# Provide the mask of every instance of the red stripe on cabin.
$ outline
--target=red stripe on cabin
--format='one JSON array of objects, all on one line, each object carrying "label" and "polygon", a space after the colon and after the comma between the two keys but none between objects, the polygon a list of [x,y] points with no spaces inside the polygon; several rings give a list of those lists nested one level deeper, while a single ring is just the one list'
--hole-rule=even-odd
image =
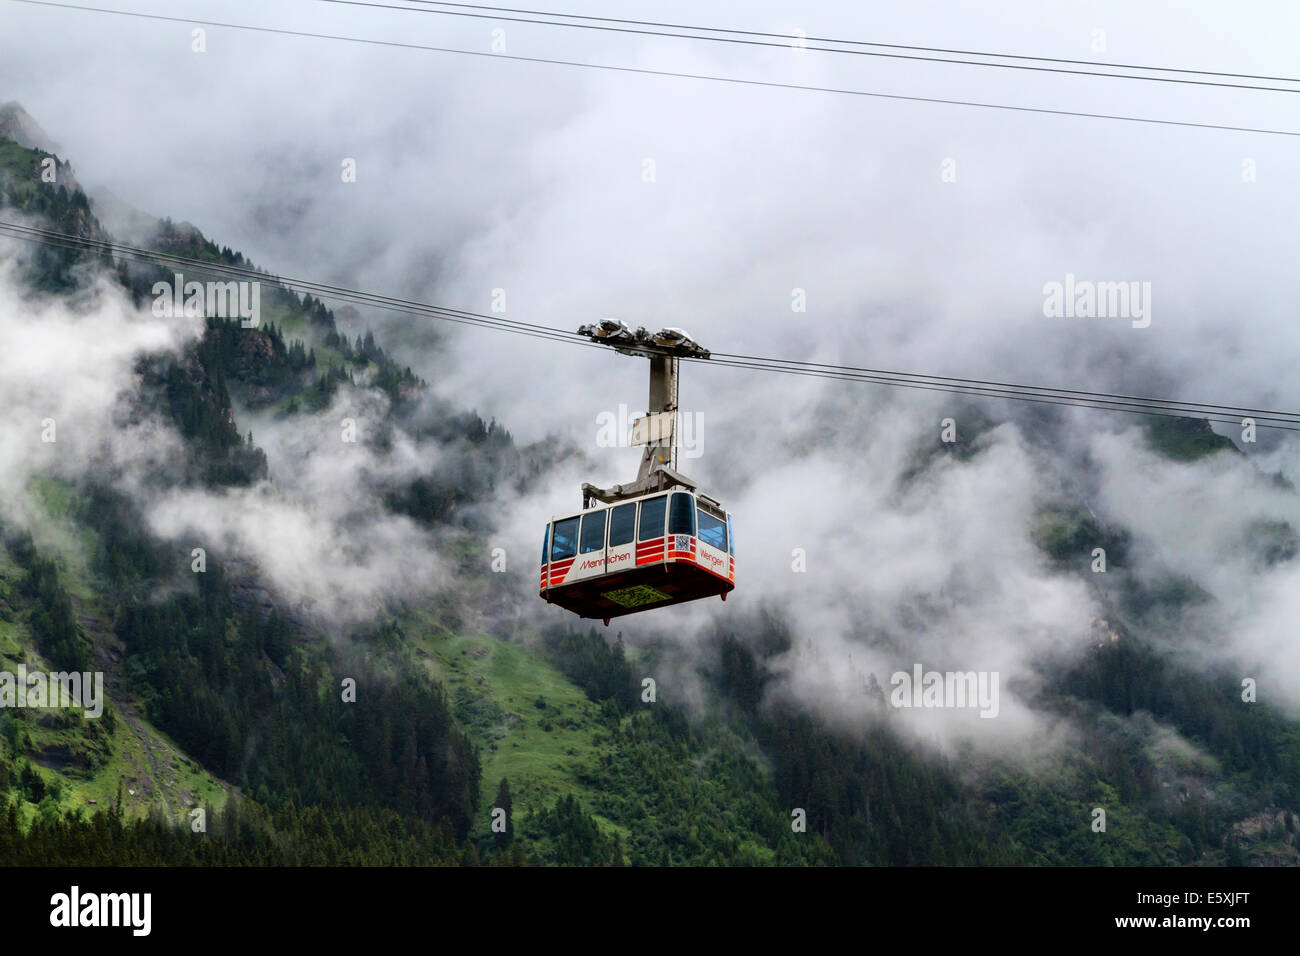
[{"label": "red stripe on cabin", "polygon": [[653,563],[664,560],[665,555],[665,539],[661,537],[656,539],[637,543],[636,552],[636,565]]}]

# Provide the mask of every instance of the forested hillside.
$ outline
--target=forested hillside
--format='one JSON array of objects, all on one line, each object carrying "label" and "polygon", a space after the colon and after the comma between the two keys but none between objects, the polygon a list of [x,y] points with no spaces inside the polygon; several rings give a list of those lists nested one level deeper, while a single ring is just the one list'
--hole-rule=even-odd
[{"label": "forested hillside", "polygon": [[[1194,588],[1121,577],[1103,636],[1070,664],[1046,664],[1041,707],[1082,729],[1078,746],[1035,770],[973,752],[945,758],[899,733],[877,683],[878,711],[864,727],[829,723],[771,690],[796,626],[778,611],[725,620],[691,659],[705,689],[700,700],[663,679],[649,698],[643,680],[683,666],[672,644],[627,645],[618,631],[538,623],[528,617],[533,566],[503,580],[470,554],[495,495],[543,481],[551,464],[540,450],[518,446],[506,427],[449,402],[365,331],[348,331],[327,304],[266,279],[261,285],[262,323],[249,329],[232,317],[210,317],[179,355],[161,351],[138,359],[121,426],[153,422],[180,438],[176,457],[139,463],[129,482],[113,462],[34,476],[0,513],[0,667],[104,672],[108,699],[102,718],[34,708],[0,710],[0,859],[10,864],[435,865],[1104,865],[1296,863],[1300,798],[1300,724],[1268,703],[1240,707],[1240,680],[1175,661],[1149,634],[1161,613],[1199,600]],[[248,422],[253,416],[308,432],[342,395],[371,396],[380,410],[360,450],[389,449],[399,434],[438,449],[437,462],[416,475],[380,473],[382,516],[434,537],[448,565],[438,594],[417,602],[396,599],[340,623],[280,593],[263,568],[215,542],[196,558],[192,540],[158,533],[140,502],[193,490],[216,496],[275,486],[279,476]],[[6,241],[0,252],[25,301],[89,310],[105,285],[143,311],[172,270],[88,251]],[[99,240],[108,236],[62,157],[56,183],[42,181],[43,151],[0,138],[0,217]],[[1034,540],[1064,575],[1099,540],[1122,570],[1127,537],[1069,502],[1043,515]],[[220,265],[254,266],[189,225],[159,219],[148,248],[210,262],[217,280]],[[1232,443],[1191,420],[1150,425],[1151,448],[1174,461],[1224,453]],[[1272,527],[1263,560],[1290,561],[1297,551],[1294,528]],[[978,441],[950,455],[917,458],[915,476],[980,456]],[[517,589],[520,622],[486,627],[505,587]],[[1163,728],[1178,732],[1197,752],[1158,753],[1151,742]],[[1088,827],[1093,807],[1107,806],[1110,826],[1103,836]],[[497,809],[509,826],[492,829]]]}]

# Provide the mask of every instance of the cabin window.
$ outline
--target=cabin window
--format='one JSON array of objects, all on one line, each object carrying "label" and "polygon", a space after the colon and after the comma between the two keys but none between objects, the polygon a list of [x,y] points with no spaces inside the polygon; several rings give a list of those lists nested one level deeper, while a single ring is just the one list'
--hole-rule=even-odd
[{"label": "cabin window", "polygon": [[699,528],[698,535],[700,541],[724,552],[728,550],[728,542],[727,525],[720,519],[700,509],[698,513]]},{"label": "cabin window", "polygon": [[582,518],[580,537],[580,553],[584,554],[604,549],[607,510],[602,510],[587,513]]},{"label": "cabin window", "polygon": [[667,501],[666,497],[662,496],[641,502],[639,533],[639,541],[645,541],[663,537],[664,531]]},{"label": "cabin window", "polygon": [[669,534],[676,534],[695,535],[695,509],[693,500],[691,495],[678,492],[671,495],[671,504],[669,518]]},{"label": "cabin window", "polygon": [[548,524],[544,532],[542,555],[542,564],[547,564],[547,554],[549,542],[549,533],[550,527]]},{"label": "cabin window", "polygon": [[734,557],[734,528],[731,516],[728,515],[727,520],[728,542],[728,551],[730,555]]},{"label": "cabin window", "polygon": [[555,523],[551,553],[552,561],[575,557],[576,551],[579,517],[561,520]]},{"label": "cabin window", "polygon": [[630,543],[635,538],[636,502],[620,505],[612,509],[609,525],[609,544],[611,548]]}]

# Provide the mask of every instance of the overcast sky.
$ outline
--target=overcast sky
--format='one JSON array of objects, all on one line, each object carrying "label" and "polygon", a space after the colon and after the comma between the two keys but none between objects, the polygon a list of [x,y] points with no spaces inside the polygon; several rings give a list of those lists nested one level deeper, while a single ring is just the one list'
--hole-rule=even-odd
[{"label": "overcast sky", "polygon": [[[570,328],[606,315],[649,326],[680,325],[713,350],[1272,408],[1300,409],[1295,283],[1300,255],[1300,138],[1176,127],[721,84],[208,27],[205,54],[192,52],[192,25],[0,1],[0,100],[18,100],[51,135],[85,184],[153,214],[188,221],[272,271],[484,313],[504,288],[508,318]],[[823,646],[826,667],[792,665],[791,687],[817,701],[846,676],[848,645],[877,642],[854,660],[881,675],[930,646],[935,658],[1027,676],[1033,659],[1071,642],[1097,612],[1083,584],[1047,572],[1026,536],[1037,506],[1071,466],[1046,458],[1020,426],[998,430],[985,460],[900,495],[893,484],[956,406],[948,399],[691,364],[682,388],[682,408],[704,413],[702,458],[681,462],[737,511],[742,560],[741,608],[778,599]],[[1300,131],[1300,96],[705,43],[292,0],[268,4],[135,1],[114,8],[491,53],[494,29],[504,29],[505,53],[907,95]],[[538,9],[937,47],[1276,76],[1294,75],[1300,9],[1291,3],[824,3],[567,3]],[[544,517],[577,504],[577,482],[630,480],[638,453],[596,447],[596,415],[646,401],[643,360],[403,317],[374,317],[391,344],[447,397],[504,422],[522,443],[561,433],[589,451],[542,500],[503,503],[502,537],[531,558]],[[1230,653],[1299,663],[1281,636],[1281,601],[1262,601],[1296,578],[1260,580],[1235,550],[1206,568],[1208,550],[1229,545],[1193,520],[1208,507],[1299,519],[1293,498],[1243,502],[1257,463],[1300,480],[1295,445],[1265,443],[1195,506],[1172,493],[1188,480],[1147,462],[1125,415],[1077,414],[1072,454],[1100,469],[1094,505],[1125,519],[1152,560],[1214,578],[1224,598],[1262,587]],[[1071,273],[1083,280],[1151,282],[1150,327],[1119,318],[1045,318],[1042,287]],[[688,632],[717,611],[712,606],[667,613]],[[940,605],[920,628],[903,610],[925,597]],[[903,655],[884,649],[902,631],[923,636]],[[1160,548],[1177,527],[1202,551]],[[792,548],[808,550],[812,574],[790,572]],[[340,182],[344,159],[357,160],[357,183]],[[807,312],[792,311],[793,289],[805,290]]]},{"label": "overcast sky", "polygon": [[[1164,389],[1211,402],[1300,406],[1300,386],[1285,382],[1297,340],[1293,312],[1300,138],[1178,128],[718,84],[209,28],[204,55],[191,52],[191,25],[4,2],[0,95],[21,101],[72,159],[82,178],[149,212],[189,221],[272,270],[486,312],[494,288],[506,289],[508,316],[567,328],[606,314],[649,325],[680,324],[714,350],[791,356],[832,351],[855,363],[975,377],[1016,372],[1027,382],[1086,388],[1103,385],[1088,353],[1172,374]],[[120,9],[490,52],[493,29],[504,29],[507,53],[919,95],[1281,129],[1300,129],[1300,96],[777,50],[380,10],[304,0],[259,4],[136,1]],[[1282,76],[1290,75],[1300,13],[1292,4],[1055,4],[817,4],[585,4],[575,1],[555,9],[817,36]],[[527,437],[593,414],[536,397],[560,379],[641,397],[640,363],[483,332],[460,333],[453,366],[469,399]],[[1080,278],[1152,282],[1152,326],[1042,316],[1042,285],[1072,272]],[[720,392],[790,386],[723,370],[696,372],[686,384],[682,403],[731,412]],[[473,356],[486,354],[511,373],[485,376]],[[357,159],[358,183],[340,182],[340,162]],[[807,313],[791,312],[793,288],[807,289]],[[956,183],[941,181],[944,159],[955,160]],[[1254,160],[1258,180],[1242,183],[1244,159]],[[643,183],[643,160],[654,160],[656,182]],[[1094,30],[1105,30],[1105,53],[1093,52]]]}]

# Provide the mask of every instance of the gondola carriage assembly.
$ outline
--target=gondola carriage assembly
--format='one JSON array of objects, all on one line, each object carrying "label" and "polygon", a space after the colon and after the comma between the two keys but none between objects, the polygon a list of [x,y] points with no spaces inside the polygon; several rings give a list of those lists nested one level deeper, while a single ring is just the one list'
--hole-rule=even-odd
[{"label": "gondola carriage assembly", "polygon": [[579,333],[626,354],[650,359],[649,410],[633,423],[632,443],[646,445],[636,481],[606,489],[584,483],[582,511],[552,518],[544,533],[539,596],[584,618],[602,619],[607,626],[612,618],[715,596],[724,600],[736,584],[732,517],[717,500],[700,491],[696,482],[676,471],[675,450],[679,364],[682,357],[707,359],[710,354],[680,329],[668,328],[656,333],[632,329],[617,319],[602,319],[598,324],[581,326]]}]

